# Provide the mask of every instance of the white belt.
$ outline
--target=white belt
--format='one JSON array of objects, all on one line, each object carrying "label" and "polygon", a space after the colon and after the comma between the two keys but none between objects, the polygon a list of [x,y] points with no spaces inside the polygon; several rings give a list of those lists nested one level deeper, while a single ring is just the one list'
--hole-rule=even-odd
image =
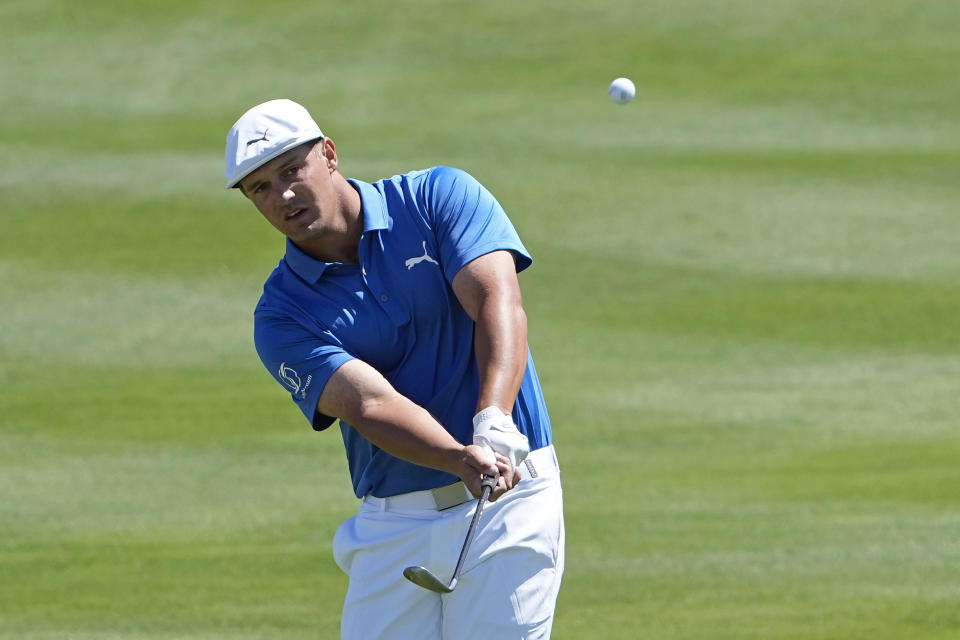
[{"label": "white belt", "polygon": [[[462,481],[446,486],[428,490],[417,491],[384,498],[379,498],[369,495],[364,497],[363,501],[382,510],[400,509],[405,510],[444,510],[475,499]],[[525,460],[518,467],[522,482],[528,478],[550,477],[559,475],[559,467],[553,444],[531,452]]]}]

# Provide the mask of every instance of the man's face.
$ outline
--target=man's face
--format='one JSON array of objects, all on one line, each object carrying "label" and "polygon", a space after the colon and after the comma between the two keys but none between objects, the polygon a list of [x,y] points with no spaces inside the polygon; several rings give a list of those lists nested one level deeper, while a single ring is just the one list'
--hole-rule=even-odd
[{"label": "man's face", "polygon": [[295,242],[305,242],[320,235],[337,222],[339,202],[331,176],[336,166],[336,153],[332,142],[328,138],[302,145],[284,153],[247,176],[240,183],[241,190],[254,204],[261,213],[275,228]]}]

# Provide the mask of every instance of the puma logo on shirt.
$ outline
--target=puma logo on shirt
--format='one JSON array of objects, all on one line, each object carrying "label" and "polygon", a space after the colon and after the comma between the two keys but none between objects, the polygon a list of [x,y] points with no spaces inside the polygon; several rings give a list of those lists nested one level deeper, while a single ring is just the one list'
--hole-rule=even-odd
[{"label": "puma logo on shirt", "polygon": [[427,261],[439,266],[439,264],[436,260],[429,256],[427,250],[426,245],[426,241],[423,242],[424,255],[408,259],[405,261],[405,265],[409,271],[412,267],[424,261]]}]

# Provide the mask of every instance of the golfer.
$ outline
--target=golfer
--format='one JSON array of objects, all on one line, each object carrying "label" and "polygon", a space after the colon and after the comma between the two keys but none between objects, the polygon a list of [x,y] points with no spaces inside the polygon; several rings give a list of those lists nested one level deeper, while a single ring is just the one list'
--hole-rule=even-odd
[{"label": "golfer", "polygon": [[[358,512],[339,527],[333,542],[334,561],[350,577],[341,624],[342,639],[472,639],[549,638],[564,562],[562,494],[549,417],[527,343],[527,328],[517,276],[532,260],[500,205],[480,183],[463,171],[441,166],[368,183],[343,177],[336,148],[303,107],[289,100],[272,100],[249,109],[228,132],[226,150],[227,187],[236,187],[286,239],[286,253],[267,280],[254,314],[254,338],[259,357],[318,432],[339,421],[355,495],[361,500]],[[453,593],[439,594],[405,580],[402,569],[419,565],[445,580],[451,576],[476,506],[483,474],[499,476]]]}]

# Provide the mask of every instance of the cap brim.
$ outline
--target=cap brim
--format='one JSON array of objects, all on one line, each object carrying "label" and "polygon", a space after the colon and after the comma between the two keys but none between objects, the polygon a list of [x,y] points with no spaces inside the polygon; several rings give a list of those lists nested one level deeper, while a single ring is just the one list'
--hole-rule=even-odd
[{"label": "cap brim", "polygon": [[238,188],[241,181],[246,177],[261,167],[284,153],[309,142],[321,139],[325,136],[321,133],[317,135],[306,136],[301,138],[294,138],[261,156],[257,156],[257,162],[250,165],[239,170],[237,174],[230,180],[226,183],[226,188]]}]

